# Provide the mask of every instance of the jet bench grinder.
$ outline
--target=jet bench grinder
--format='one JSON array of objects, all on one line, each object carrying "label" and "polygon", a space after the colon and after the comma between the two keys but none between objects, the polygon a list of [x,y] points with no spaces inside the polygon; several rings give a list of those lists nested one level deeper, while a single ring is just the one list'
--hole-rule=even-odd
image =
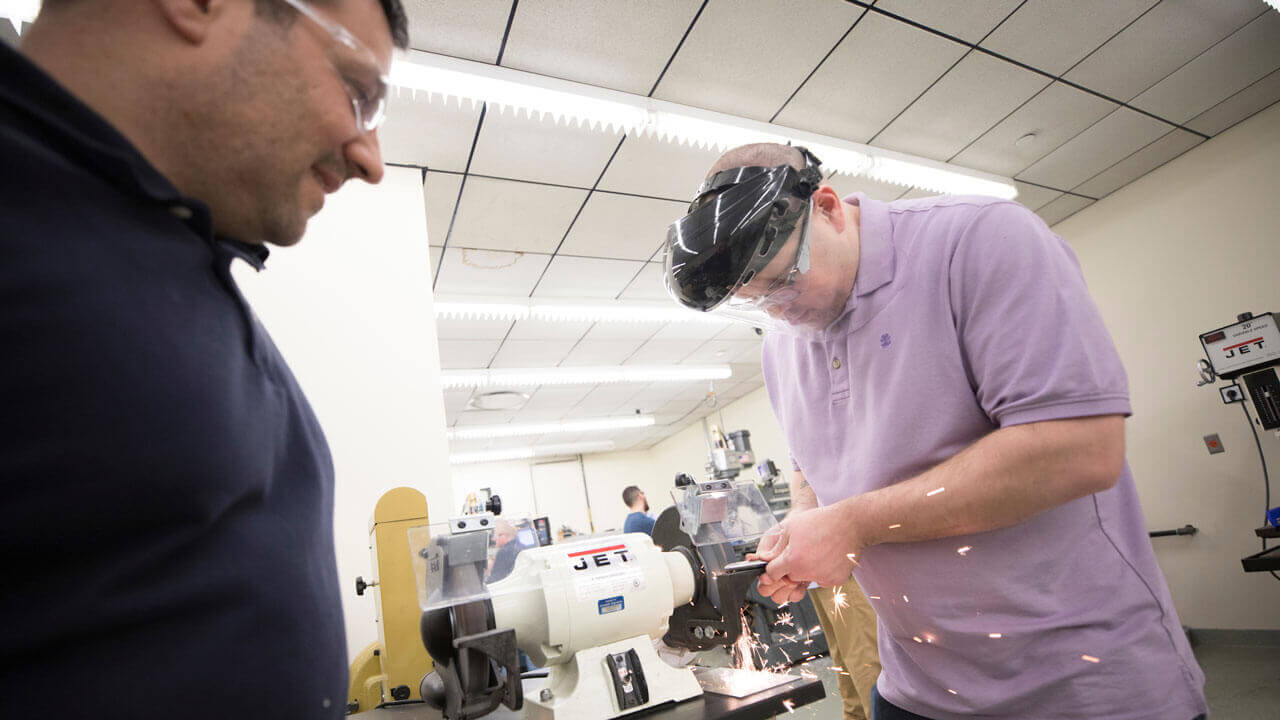
[{"label": "jet bench grinder", "polygon": [[[656,546],[650,537],[641,533],[596,537],[565,544],[527,549],[517,556],[512,572],[501,580],[485,585],[488,538],[473,516],[452,520],[449,535],[411,537],[422,605],[421,634],[436,669],[421,682],[420,696],[449,720],[470,720],[494,713],[511,718],[513,710],[536,720],[596,720],[652,711],[660,718],[677,709],[680,717],[764,718],[823,697],[820,681],[781,674],[670,665],[659,656],[654,643],[660,638],[671,648],[690,651],[733,645],[743,631],[742,609],[749,588],[765,567],[761,562],[735,562],[731,543],[757,538],[776,523],[754,483],[714,480],[683,488],[676,493],[681,527],[664,529],[667,547]],[[522,680],[518,650],[522,650],[535,665],[549,669],[546,681]],[[665,711],[658,706],[702,697],[704,688],[717,693]]]}]

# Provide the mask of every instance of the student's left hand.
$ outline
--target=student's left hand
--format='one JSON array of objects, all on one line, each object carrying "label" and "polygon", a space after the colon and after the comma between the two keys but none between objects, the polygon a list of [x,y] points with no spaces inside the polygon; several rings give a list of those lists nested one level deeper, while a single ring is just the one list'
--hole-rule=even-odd
[{"label": "student's left hand", "polygon": [[775,587],[786,592],[786,600],[797,601],[803,597],[808,583],[815,582],[824,587],[835,587],[848,581],[856,564],[856,557],[862,550],[850,518],[844,517],[843,505],[837,504],[812,510],[784,521],[778,526],[778,538],[767,537],[761,541],[761,550],[755,554],[760,559],[768,561],[766,572],[761,577],[762,590]]}]

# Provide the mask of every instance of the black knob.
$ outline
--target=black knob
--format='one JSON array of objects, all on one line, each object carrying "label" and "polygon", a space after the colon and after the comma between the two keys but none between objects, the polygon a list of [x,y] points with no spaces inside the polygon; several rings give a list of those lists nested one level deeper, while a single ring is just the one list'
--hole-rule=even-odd
[{"label": "black knob", "polygon": [[360,575],[355,580],[356,594],[359,596],[363,596],[364,592],[369,586]]},{"label": "black knob", "polygon": [[694,484],[694,479],[686,473],[680,473],[675,476],[675,485],[678,487],[685,487]]},{"label": "black knob", "polygon": [[410,688],[406,685],[402,685],[394,688],[391,691],[392,698],[397,701],[403,701],[409,699],[410,695]]},{"label": "black knob", "polygon": [[502,502],[499,495],[492,495],[486,503],[485,508],[496,516],[501,514],[502,510]]}]

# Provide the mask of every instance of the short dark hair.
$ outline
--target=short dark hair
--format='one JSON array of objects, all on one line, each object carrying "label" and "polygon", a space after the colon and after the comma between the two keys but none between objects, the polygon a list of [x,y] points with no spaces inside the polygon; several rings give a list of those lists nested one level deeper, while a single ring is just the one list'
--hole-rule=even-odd
[{"label": "short dark hair", "polygon": [[[380,5],[386,17],[395,48],[406,49],[409,43],[407,18],[401,0],[379,0]],[[279,19],[290,16],[292,8],[279,0],[255,0],[255,11],[260,15]],[[333,4],[334,0],[316,0],[319,5]]]},{"label": "short dark hair", "polygon": [[642,490],[636,486],[632,485],[627,487],[623,490],[622,497],[625,504],[629,507],[635,503]]}]

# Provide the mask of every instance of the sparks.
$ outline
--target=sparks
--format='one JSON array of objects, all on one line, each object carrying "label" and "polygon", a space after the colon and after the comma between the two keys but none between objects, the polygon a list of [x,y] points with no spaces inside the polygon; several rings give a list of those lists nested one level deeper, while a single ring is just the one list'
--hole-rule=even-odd
[{"label": "sparks", "polygon": [[794,708],[795,704],[793,700],[788,699],[783,701],[783,704],[789,713],[794,713]]},{"label": "sparks", "polygon": [[916,636],[913,636],[913,640],[918,643],[923,643],[923,641],[920,637]]},{"label": "sparks", "polygon": [[970,546],[964,546],[957,549],[957,553],[962,556],[965,556],[973,548]]},{"label": "sparks", "polygon": [[988,637],[992,639],[998,639],[1002,638],[1002,633],[990,633],[989,632]]},{"label": "sparks", "polygon": [[902,597],[905,603],[909,603],[910,602],[908,596],[904,594]]},{"label": "sparks", "polygon": [[775,625],[793,625],[793,620],[792,615],[788,612],[783,612],[776,615]]},{"label": "sparks", "polygon": [[846,594],[843,587],[837,587],[833,588],[833,601],[835,609],[835,614],[836,618],[839,618],[842,610],[848,607],[848,603]]},{"label": "sparks", "polygon": [[809,636],[810,635],[820,632],[822,630],[821,626],[815,626],[811,628],[810,628],[808,632]]},{"label": "sparks", "polygon": [[948,693],[953,694],[951,695],[956,695],[958,694],[955,690],[951,689],[947,689]]},{"label": "sparks", "polygon": [[877,600],[881,600],[880,596],[876,595],[870,595],[869,594],[868,599]]},{"label": "sparks", "polygon": [[740,613],[741,621],[741,630],[738,638],[731,647],[731,666],[737,669],[755,670],[763,666],[763,651],[764,645],[752,630],[744,608]]},{"label": "sparks", "polygon": [[1100,659],[1096,657],[1087,654],[1080,656],[1082,660],[1093,663],[1100,663]]},{"label": "sparks", "polygon": [[856,558],[856,554],[852,553],[847,554],[847,558],[853,563],[855,567],[860,567],[860,564]]},{"label": "sparks", "polygon": [[933,496],[945,492],[946,487],[940,487],[926,493],[926,496]]},{"label": "sparks", "polygon": [[892,530],[895,529],[902,527],[902,523],[896,523],[898,524],[894,524],[890,525],[888,529]]}]

